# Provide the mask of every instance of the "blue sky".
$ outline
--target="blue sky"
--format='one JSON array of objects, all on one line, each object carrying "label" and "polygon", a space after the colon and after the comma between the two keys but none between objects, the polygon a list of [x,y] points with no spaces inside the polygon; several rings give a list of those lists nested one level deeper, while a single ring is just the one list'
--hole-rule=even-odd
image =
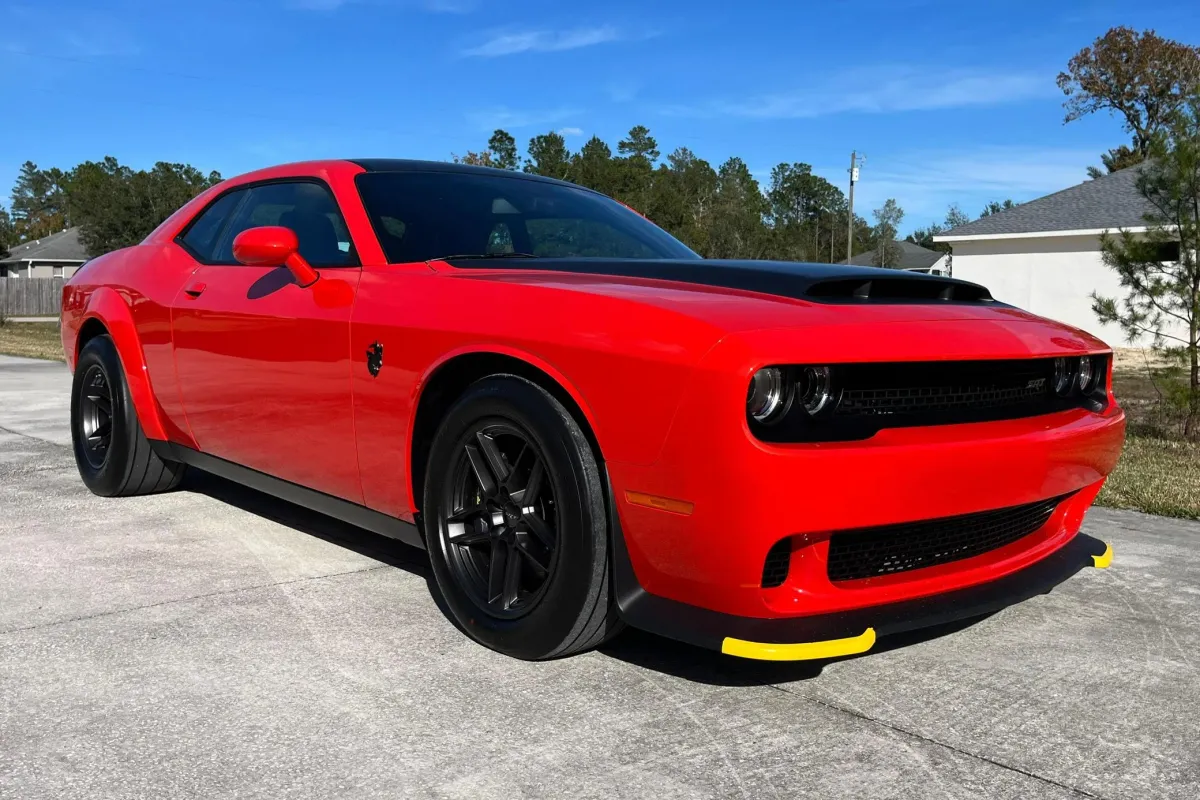
[{"label": "blue sky", "polygon": [[1122,24],[1193,43],[1200,42],[1200,4],[1175,0],[994,2],[779,0],[562,3],[528,0],[0,0],[0,60],[6,121],[0,127],[0,185],[6,193],[23,161],[64,168],[109,154],[137,168],[161,160],[186,162],[230,175],[274,163],[318,157],[386,156],[441,159],[483,146],[493,127],[505,127],[523,144],[534,134],[561,129],[574,149],[594,132],[613,145],[633,124],[647,124],[665,153],[682,144],[715,165],[738,154],[763,181],[778,161],[805,161],[844,190],[851,149],[866,155],[855,206],[864,215],[893,196],[907,212],[903,230],[941,219],[952,201],[974,216],[989,199],[1030,199],[1081,181],[1101,151],[1127,140],[1117,121],[1102,115],[1065,126],[1055,77],[1071,55],[1113,25]]}]

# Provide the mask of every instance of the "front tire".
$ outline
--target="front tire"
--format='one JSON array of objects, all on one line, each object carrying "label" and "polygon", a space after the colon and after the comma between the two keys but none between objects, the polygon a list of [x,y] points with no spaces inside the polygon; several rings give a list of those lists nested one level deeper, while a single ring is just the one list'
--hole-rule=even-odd
[{"label": "front tire", "polygon": [[161,459],[151,448],[137,417],[116,347],[108,334],[90,339],[80,353],[73,380],[71,410],[71,422],[74,454],[83,483],[95,494],[108,497],[150,494],[175,488],[184,476],[185,465]]},{"label": "front tire", "polygon": [[495,376],[473,384],[446,415],[434,439],[426,475],[423,504],[429,551],[435,580],[458,626],[479,642],[505,654],[529,661],[561,657],[595,647],[621,629],[611,591],[607,516],[600,470],[586,436],[564,406],[538,385],[517,376]]}]

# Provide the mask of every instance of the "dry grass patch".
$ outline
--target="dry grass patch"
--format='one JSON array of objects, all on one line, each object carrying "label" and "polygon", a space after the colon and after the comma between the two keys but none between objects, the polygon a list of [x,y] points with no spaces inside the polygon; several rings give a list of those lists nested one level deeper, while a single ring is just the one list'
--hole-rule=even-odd
[{"label": "dry grass patch", "polygon": [[1184,441],[1178,433],[1180,426],[1150,378],[1150,370],[1162,368],[1164,362],[1150,351],[1125,349],[1115,351],[1113,391],[1127,416],[1128,433],[1120,461],[1096,501],[1097,505],[1138,510],[1143,512],[1181,518],[1200,519],[1200,444]]},{"label": "dry grass patch", "polygon": [[14,322],[10,320],[0,327],[0,354],[62,361],[65,360],[58,325],[54,323]]},{"label": "dry grass patch", "polygon": [[1174,441],[1130,434],[1127,438],[1121,459],[1095,502],[1102,506],[1137,510],[1153,514],[1190,519],[1200,519],[1200,444],[1180,440]]}]

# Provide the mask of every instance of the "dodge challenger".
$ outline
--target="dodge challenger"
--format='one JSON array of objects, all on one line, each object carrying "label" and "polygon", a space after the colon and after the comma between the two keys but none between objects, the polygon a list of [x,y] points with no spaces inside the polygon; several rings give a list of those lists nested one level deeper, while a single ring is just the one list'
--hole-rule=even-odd
[{"label": "dodge challenger", "polygon": [[88,261],[63,290],[62,341],[73,376],[71,412],[74,452],[84,484],[109,498],[171,490],[190,467],[210,472],[428,551],[436,588],[456,626],[485,646],[522,659],[551,659],[593,648],[629,625],[737,656],[784,661],[865,653],[879,636],[984,614],[1050,590],[1085,567],[1108,567],[1112,549],[1079,531],[1084,515],[1119,456],[1126,423],[1110,389],[1111,351],[1095,337],[999,302],[983,286],[947,278],[837,265],[703,259],[640,214],[594,191],[538,176],[458,165],[392,159],[287,164],[228,180],[194,198],[139,244]]}]

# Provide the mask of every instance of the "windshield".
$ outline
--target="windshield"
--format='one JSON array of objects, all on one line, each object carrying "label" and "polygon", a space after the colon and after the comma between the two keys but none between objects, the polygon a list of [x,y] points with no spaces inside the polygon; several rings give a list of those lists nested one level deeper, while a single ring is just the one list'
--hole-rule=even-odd
[{"label": "windshield", "polygon": [[696,259],[700,257],[657,226],[612,199],[584,189],[514,176],[429,171],[425,172],[367,172],[355,179],[367,213],[390,263],[408,263],[448,257],[586,257],[634,259]]}]

